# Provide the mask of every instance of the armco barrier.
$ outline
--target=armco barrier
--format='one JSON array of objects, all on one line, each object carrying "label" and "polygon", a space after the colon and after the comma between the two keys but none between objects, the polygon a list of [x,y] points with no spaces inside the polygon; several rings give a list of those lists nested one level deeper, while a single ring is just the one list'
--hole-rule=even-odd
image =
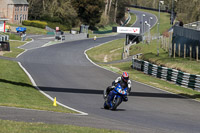
[{"label": "armco barrier", "polygon": [[192,88],[194,90],[200,91],[200,75],[195,75],[187,73],[185,73],[181,71],[164,67],[155,65],[150,63],[146,61],[141,60],[134,58],[132,60],[132,68],[143,72],[146,74],[151,75],[158,78],[164,79],[168,81],[172,82],[178,85],[184,86],[188,88]]},{"label": "armco barrier", "polygon": [[0,51],[10,51],[10,45],[8,41],[9,41],[9,36],[7,35],[1,34],[0,37]]}]

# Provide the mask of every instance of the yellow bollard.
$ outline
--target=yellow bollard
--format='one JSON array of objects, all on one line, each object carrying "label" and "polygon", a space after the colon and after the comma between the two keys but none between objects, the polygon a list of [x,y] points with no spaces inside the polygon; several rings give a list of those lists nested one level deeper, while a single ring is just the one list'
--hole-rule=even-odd
[{"label": "yellow bollard", "polygon": [[94,36],[94,40],[95,42],[97,37],[95,36]]},{"label": "yellow bollard", "polygon": [[53,106],[57,106],[56,100],[56,96],[54,99]]}]

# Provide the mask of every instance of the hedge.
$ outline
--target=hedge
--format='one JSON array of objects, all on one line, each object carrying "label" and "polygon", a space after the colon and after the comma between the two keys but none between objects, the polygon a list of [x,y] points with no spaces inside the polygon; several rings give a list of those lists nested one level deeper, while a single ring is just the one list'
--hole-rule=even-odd
[{"label": "hedge", "polygon": [[56,27],[59,27],[60,30],[65,31],[72,29],[71,28],[71,26],[61,25],[63,24],[52,22],[48,22],[48,23],[43,21],[33,20],[26,20],[21,23],[26,26],[31,26],[40,28],[45,29],[46,25],[47,26],[53,29],[56,29]]},{"label": "hedge", "polygon": [[47,27],[47,22],[34,20],[26,20],[21,23],[26,26],[31,26],[40,28],[45,29],[46,25]]},{"label": "hedge", "polygon": [[48,26],[53,29],[56,29],[56,27],[60,27],[58,28],[63,31],[67,31],[71,29],[73,27],[69,26],[63,25],[59,23],[52,22],[48,22]]}]

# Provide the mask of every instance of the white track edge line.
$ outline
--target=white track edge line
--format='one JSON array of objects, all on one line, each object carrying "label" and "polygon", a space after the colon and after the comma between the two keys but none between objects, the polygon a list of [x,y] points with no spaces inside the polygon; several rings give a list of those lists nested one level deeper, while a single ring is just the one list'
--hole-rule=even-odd
[{"label": "white track edge line", "polygon": [[[39,90],[39,92],[46,96],[48,98],[52,101],[54,101],[54,98],[53,98],[41,90],[40,89],[36,84],[34,80],[30,74],[28,72],[22,65],[19,61],[18,63],[19,65],[23,70],[29,78],[31,81],[34,87],[38,90]],[[88,113],[83,112],[70,107],[63,104],[59,102],[57,102],[57,104],[66,108],[74,111],[79,113],[81,113],[77,115],[88,115]]]}]

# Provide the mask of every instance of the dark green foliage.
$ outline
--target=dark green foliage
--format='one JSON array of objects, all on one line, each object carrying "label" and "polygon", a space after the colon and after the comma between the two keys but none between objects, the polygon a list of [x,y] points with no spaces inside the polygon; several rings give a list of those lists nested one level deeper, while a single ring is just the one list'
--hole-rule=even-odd
[{"label": "dark green foliage", "polygon": [[78,16],[82,23],[89,25],[91,26],[89,27],[94,27],[96,24],[100,22],[101,17],[103,10],[102,10],[104,6],[104,0],[72,0],[72,4],[76,11],[78,15]]},{"label": "dark green foliage", "polygon": [[71,1],[69,0],[28,0],[29,4],[29,19],[32,20],[42,20],[47,21],[61,23],[59,24],[65,25],[68,27],[76,26],[80,23],[79,22],[77,18],[77,14],[73,7],[72,8]]},{"label": "dark green foliage", "polygon": [[67,31],[71,29],[72,27],[69,25],[63,25],[59,23],[52,22],[48,22],[48,26],[53,29],[56,29],[56,27],[60,27],[58,28],[62,31]]}]

